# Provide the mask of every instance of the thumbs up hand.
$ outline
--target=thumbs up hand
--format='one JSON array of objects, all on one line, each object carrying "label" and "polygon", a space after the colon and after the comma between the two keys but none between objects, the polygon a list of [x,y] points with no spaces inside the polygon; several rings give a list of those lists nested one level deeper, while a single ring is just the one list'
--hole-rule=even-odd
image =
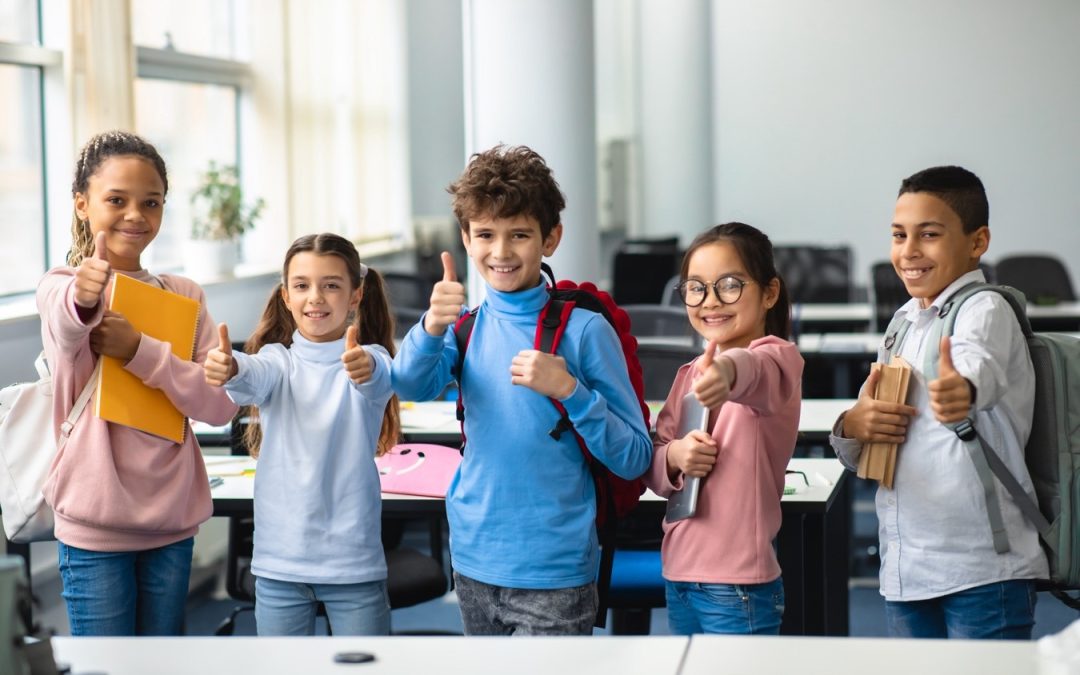
[{"label": "thumbs up hand", "polygon": [[695,367],[700,376],[694,381],[692,389],[696,397],[703,405],[711,410],[719,409],[728,399],[731,388],[734,384],[736,375],[734,364],[731,359],[721,356],[717,358],[716,353],[718,345],[715,340],[710,340],[702,357],[698,359]]},{"label": "thumbs up hand", "polygon": [[435,284],[430,300],[430,306],[424,320],[424,328],[427,333],[434,336],[441,336],[449,326],[453,325],[457,320],[465,303],[465,287],[457,279],[453,258],[449,253],[444,251],[441,255],[444,273],[442,280]]},{"label": "thumbs up hand", "polygon": [[846,438],[855,439],[864,444],[871,442],[881,442],[899,444],[904,443],[907,428],[910,418],[917,414],[917,410],[905,404],[880,401],[873,398],[881,372],[873,369],[860,391],[859,397],[855,405],[844,414],[842,435]]},{"label": "thumbs up hand", "polygon": [[345,351],[341,358],[347,373],[351,381],[356,384],[362,384],[370,380],[374,369],[373,359],[369,353],[358,344],[358,330],[355,325],[351,325],[347,328],[345,343]]},{"label": "thumbs up hand", "polygon": [[102,230],[95,236],[95,248],[93,256],[84,258],[75,275],[74,301],[80,307],[91,309],[97,306],[108,282],[111,268],[107,258],[106,235]]},{"label": "thumbs up hand", "polygon": [[218,324],[219,346],[209,351],[203,365],[207,383],[219,387],[233,378],[237,373],[238,367],[232,353],[232,349],[226,323]]},{"label": "thumbs up hand", "polygon": [[974,399],[971,383],[956,371],[951,356],[951,342],[949,336],[941,339],[938,369],[938,378],[928,383],[928,389],[930,404],[937,420],[944,424],[961,421],[969,415]]}]

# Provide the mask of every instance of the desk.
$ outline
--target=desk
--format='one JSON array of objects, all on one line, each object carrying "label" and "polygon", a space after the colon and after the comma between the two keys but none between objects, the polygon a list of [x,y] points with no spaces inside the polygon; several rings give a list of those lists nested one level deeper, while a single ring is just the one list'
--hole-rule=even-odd
[{"label": "desk", "polygon": [[[70,664],[74,673],[98,672],[113,675],[187,675],[194,672],[206,675],[235,675],[239,673],[305,675],[356,673],[375,675],[392,673],[454,675],[538,675],[582,673],[633,675],[677,675],[689,643],[689,638],[673,636],[639,638],[617,637],[423,637],[399,636],[371,638],[343,637],[271,638],[242,637],[132,638],[52,638],[57,660]],[[333,654],[345,651],[361,651],[375,654],[375,662],[352,666],[333,663]]]},{"label": "desk", "polygon": [[725,673],[768,675],[931,675],[978,673],[982,675],[1033,675],[1038,674],[1037,645],[1033,642],[843,638],[818,638],[694,635],[681,671],[682,675],[721,675]]},{"label": "desk", "polygon": [[874,317],[873,306],[868,303],[793,303],[791,312],[793,333],[797,335],[814,332],[857,331],[869,330]]},{"label": "desk", "polygon": [[[460,445],[460,425],[455,416],[455,403],[445,401],[403,402],[401,418],[405,442],[430,443],[454,446]],[[799,429],[799,444],[818,444],[826,441],[834,423],[839,414],[853,406],[855,399],[803,399]],[[654,420],[663,402],[650,402]]]},{"label": "desk", "polygon": [[[849,519],[846,474],[838,460],[794,458],[788,468],[805,473],[810,485],[782,498],[783,519],[778,539],[780,565],[784,571],[786,606],[782,630],[785,634],[846,635],[848,631],[848,549],[847,532]],[[255,460],[244,457],[205,457],[208,473],[222,476],[225,482],[212,490],[214,516],[249,516],[253,508],[253,477],[242,470],[256,467]],[[385,516],[426,515],[442,512],[445,508],[444,500],[383,493],[382,507]],[[640,517],[656,520],[663,516],[666,501],[650,492],[645,493],[636,513]],[[792,485],[799,485],[800,479],[788,481]]]}]

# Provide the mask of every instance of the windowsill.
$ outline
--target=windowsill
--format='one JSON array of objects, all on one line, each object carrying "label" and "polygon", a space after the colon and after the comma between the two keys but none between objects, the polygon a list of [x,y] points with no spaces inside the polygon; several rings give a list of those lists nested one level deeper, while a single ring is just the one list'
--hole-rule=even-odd
[{"label": "windowsill", "polygon": [[[204,288],[245,281],[280,274],[280,269],[277,264],[272,265],[247,263],[236,266],[234,275],[208,278],[197,278],[187,274],[182,270],[174,273],[189,277]],[[0,300],[0,325],[30,318],[38,315],[34,292],[28,292]],[[403,241],[395,238],[375,241],[357,245],[361,260],[368,261],[408,250],[410,246]]]}]

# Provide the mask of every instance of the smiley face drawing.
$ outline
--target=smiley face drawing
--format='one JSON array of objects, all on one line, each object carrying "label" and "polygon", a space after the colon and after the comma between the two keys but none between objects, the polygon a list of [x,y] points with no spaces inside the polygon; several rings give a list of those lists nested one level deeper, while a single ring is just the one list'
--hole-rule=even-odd
[{"label": "smiley face drawing", "polygon": [[461,454],[457,449],[439,445],[407,443],[396,446],[383,456],[375,459],[383,492],[433,497],[444,497],[461,461]]}]

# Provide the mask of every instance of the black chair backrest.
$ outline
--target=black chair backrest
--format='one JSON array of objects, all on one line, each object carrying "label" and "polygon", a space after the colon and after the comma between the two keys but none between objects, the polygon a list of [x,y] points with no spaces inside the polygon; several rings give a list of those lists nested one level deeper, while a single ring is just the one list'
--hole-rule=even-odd
[{"label": "black chair backrest", "polygon": [[618,304],[658,304],[662,302],[665,290],[665,284],[673,275],[677,274],[681,258],[677,236],[663,239],[645,240],[639,239],[625,241],[616,253],[613,261],[612,296]]},{"label": "black chair backrest", "polygon": [[1060,259],[1051,255],[1032,255],[1009,256],[999,259],[995,267],[997,283],[1014,287],[1023,292],[1031,304],[1055,304],[1059,302],[1071,302],[1077,300],[1067,269]]},{"label": "black chair backrest", "polygon": [[631,333],[637,338],[662,337],[687,337],[689,342],[693,333],[685,309],[662,305],[642,304],[620,305],[629,315],[631,322]]},{"label": "black chair backrest", "polygon": [[642,367],[644,379],[644,395],[647,400],[662,401],[667,398],[676,374],[681,366],[691,361],[704,351],[689,345],[684,346],[676,345],[646,343],[638,346],[637,355]]},{"label": "black chair backrest", "polygon": [[402,307],[426,310],[429,306],[433,284],[430,280],[415,274],[402,272],[386,271],[379,271],[385,282],[389,301],[393,310]]},{"label": "black chair backrest", "polygon": [[873,291],[873,299],[875,330],[879,332],[884,332],[896,311],[911,298],[890,261],[880,261],[873,264],[871,270],[871,279]]},{"label": "black chair backrest", "polygon": [[848,246],[826,247],[810,245],[775,245],[774,250],[774,260],[778,272],[784,280],[792,303],[845,303],[851,301],[853,292],[851,276],[851,250]]}]

